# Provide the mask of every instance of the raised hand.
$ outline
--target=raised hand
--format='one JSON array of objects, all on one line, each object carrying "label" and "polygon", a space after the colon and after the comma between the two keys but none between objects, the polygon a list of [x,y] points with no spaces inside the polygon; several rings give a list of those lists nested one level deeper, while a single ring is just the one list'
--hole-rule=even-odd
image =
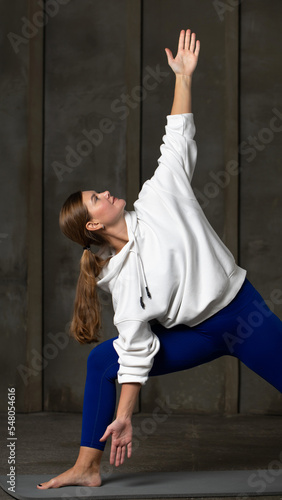
[{"label": "raised hand", "polygon": [[200,48],[200,42],[198,39],[196,42],[196,34],[194,33],[191,34],[191,30],[189,29],[187,30],[182,30],[179,37],[178,50],[176,57],[174,59],[170,49],[166,48],[165,51],[166,52],[169,66],[171,67],[175,74],[180,74],[188,76],[192,75],[197,65]]},{"label": "raised hand", "polygon": [[127,448],[127,457],[130,458],[132,450],[132,425],[130,419],[120,419],[116,418],[107,428],[105,432],[100,441],[105,441],[111,434],[112,438],[110,457],[110,463],[111,465],[115,464],[117,466],[123,464],[125,457]]}]

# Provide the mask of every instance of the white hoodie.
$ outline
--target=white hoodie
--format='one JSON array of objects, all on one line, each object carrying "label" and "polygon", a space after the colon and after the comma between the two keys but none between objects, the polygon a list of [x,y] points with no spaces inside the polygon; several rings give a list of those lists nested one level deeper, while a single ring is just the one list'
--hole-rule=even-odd
[{"label": "white hoodie", "polygon": [[[158,166],[152,178],[145,182],[132,212],[125,212],[129,241],[118,254],[112,256],[98,278],[98,287],[112,294],[114,313],[114,323],[118,331],[118,337],[113,343],[119,357],[118,383],[135,382],[145,384],[160,344],[158,337],[152,332],[149,321],[155,319],[168,328],[181,324],[194,326],[210,317],[230,303],[241,287],[247,272],[236,264],[233,256],[220,239],[207,220],[192,190],[191,181],[197,157],[197,147],[193,138],[195,134],[195,127],[192,113],[167,116],[166,134],[163,138]],[[109,249],[102,249],[99,253],[105,257],[109,255]]]}]

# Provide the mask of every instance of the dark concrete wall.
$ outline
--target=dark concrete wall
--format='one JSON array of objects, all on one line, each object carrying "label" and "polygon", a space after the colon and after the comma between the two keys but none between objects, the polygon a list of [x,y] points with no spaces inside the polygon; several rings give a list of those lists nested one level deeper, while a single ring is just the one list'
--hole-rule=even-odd
[{"label": "dark concrete wall", "polygon": [[[172,104],[174,85],[174,74],[168,66],[164,48],[169,47],[175,56],[177,50],[178,36],[181,29],[188,27],[195,31],[202,44],[201,54],[193,82],[192,108],[194,113],[197,133],[196,137],[198,144],[198,160],[192,186],[201,194],[209,179],[209,171],[217,172],[224,163],[224,122],[225,54],[224,48],[225,34],[225,24],[219,22],[212,3],[206,1],[204,9],[192,2],[185,0],[178,0],[177,5],[171,0],[145,0],[143,15],[143,70],[145,74],[147,65],[155,69],[158,63],[164,75],[161,82],[149,93],[143,103],[142,138],[142,177],[143,181],[152,175],[157,165],[157,160],[160,155],[160,146],[166,122],[166,115],[170,114]],[[225,403],[225,374],[224,359],[220,359],[186,372],[153,378],[143,389],[142,408],[149,411],[155,398],[160,395],[169,397],[171,402],[179,407],[177,411],[223,412]],[[216,198],[210,199],[204,196],[200,202],[218,234],[223,238],[224,218],[224,194],[222,189]],[[210,43],[210,33],[213,33],[213,44]]]},{"label": "dark concrete wall", "polygon": [[[281,133],[268,132],[275,107],[281,112],[281,71],[277,47],[281,47],[281,36],[278,28],[281,11],[281,3],[273,2],[273,10],[268,11],[265,2],[243,1],[236,32],[233,25],[239,10],[222,1],[217,9],[214,2],[197,2],[197,9],[194,2],[179,1],[176,8],[171,0],[151,2],[144,0],[143,67],[156,61],[166,71],[166,55],[159,52],[161,47],[170,47],[176,51],[176,42],[172,35],[184,27],[183,19],[189,19],[189,27],[196,31],[202,43],[202,47],[199,64],[193,80],[193,108],[197,130],[198,160],[193,182],[200,202],[211,224],[233,252],[239,264],[248,271],[248,277],[267,300],[272,296],[276,314],[281,317],[282,282],[281,277],[281,199]],[[230,357],[225,357],[187,372],[154,379],[143,390],[143,408],[150,409],[154,397],[161,393],[179,406],[177,411],[225,411],[228,394],[226,387],[227,372],[231,375],[230,388],[238,378],[238,407],[241,412],[251,412],[282,413],[282,399],[279,392],[240,362],[238,371],[232,378],[232,370],[237,364],[228,366]],[[143,103],[142,139],[142,172],[144,180],[153,173],[159,153],[159,145],[165,122],[165,115],[170,113],[174,77],[169,74]],[[218,188],[213,176],[220,174],[231,160],[238,161],[242,169],[240,182],[234,178],[214,196],[208,186],[210,182]],[[262,150],[247,151],[244,143],[244,153],[231,147],[227,129],[236,136],[240,145],[251,136],[263,136],[259,141]],[[239,207],[237,253],[232,238],[227,241],[227,224],[232,225],[232,213]],[[227,192],[235,180],[239,189],[236,200],[233,195],[229,196]],[[229,29],[237,39],[240,53],[236,55],[236,45],[230,41]],[[237,90],[229,75],[236,77],[235,67],[239,61]],[[282,114],[274,122],[280,126]],[[241,26],[241,39],[239,33],[239,21]],[[235,101],[240,112],[238,117]]]},{"label": "dark concrete wall", "polygon": [[[1,334],[2,344],[1,369],[5,375],[5,380],[1,376],[1,401],[5,401],[6,408],[7,384],[21,386],[21,382],[16,369],[19,363],[24,362],[25,356],[27,302],[27,263],[26,244],[27,222],[27,199],[28,183],[26,179],[27,165],[26,159],[27,151],[27,116],[26,103],[28,82],[27,81],[28,55],[27,46],[19,55],[15,54],[5,32],[2,32],[1,59],[4,71],[1,80],[1,154],[2,158],[0,171],[2,192],[0,199],[1,207],[1,288]],[[20,17],[16,17],[11,10],[2,5],[2,12],[6,19],[8,31],[18,32],[21,27]],[[22,15],[26,14],[26,4],[18,0],[17,5],[18,12]],[[23,394],[18,390],[18,404],[21,409],[23,403]],[[15,220],[19,220],[21,229],[17,230]]]},{"label": "dark concrete wall", "polygon": [[[240,250],[242,266],[248,269],[249,279],[268,302],[276,314],[282,319],[282,195],[282,164],[281,155],[282,133],[282,90],[280,50],[282,46],[281,20],[282,12],[282,4],[277,0],[273,0],[267,4],[261,0],[249,0],[241,4],[241,59],[240,142],[241,146],[240,163],[242,169],[240,187],[241,198],[240,211]],[[241,380],[241,412],[259,411],[272,413],[281,412],[282,404],[282,396],[266,382],[242,365]],[[253,329],[255,335],[255,327],[250,325]]]},{"label": "dark concrete wall", "polygon": [[[193,184],[206,215],[219,235],[233,251],[242,267],[247,268],[249,278],[266,299],[272,296],[277,314],[282,317],[281,299],[274,290],[281,290],[281,140],[278,131],[250,163],[247,154],[238,153],[237,144],[259,134],[266,142],[270,136],[263,129],[270,127],[274,107],[281,113],[281,73],[278,47],[281,43],[279,24],[281,7],[277,0],[273,0],[273,12],[264,1],[243,0],[239,17],[238,8],[217,9],[210,0],[82,0],[62,1],[56,12],[49,16],[45,29],[45,56],[38,60],[39,46],[43,52],[42,30],[30,38],[30,42],[21,44],[19,53],[15,54],[6,36],[9,31],[22,33],[22,16],[30,16],[39,10],[35,0],[1,5],[5,28],[2,33],[1,56],[5,66],[1,97],[2,184],[0,242],[1,255],[2,367],[6,378],[1,385],[2,409],[6,410],[5,396],[8,384],[16,385],[18,396],[18,411],[41,410],[41,389],[43,389],[43,406],[45,410],[81,411],[88,353],[94,346],[81,346],[67,336],[68,324],[71,317],[81,249],[60,234],[57,220],[61,206],[70,193],[79,189],[108,189],[118,196],[127,198],[129,210],[139,188],[139,177],[143,181],[150,177],[156,167],[166,116],[171,110],[174,77],[166,61],[165,46],[176,52],[179,29],[191,27],[202,42],[201,57],[193,82],[193,107],[197,131],[198,161]],[[142,391],[141,408],[151,412],[157,397],[168,397],[180,412],[235,412],[238,406],[242,412],[282,413],[282,403],[280,393],[245,367],[226,357],[192,370],[151,380]],[[219,189],[215,196],[209,189],[213,176],[225,169],[226,161],[238,159],[242,168],[240,179],[233,179],[225,189]],[[154,72],[158,64],[163,74],[155,89],[147,89],[143,102],[138,102],[138,87],[149,72]],[[101,295],[104,311],[104,340],[117,334],[112,325],[112,309],[109,297]],[[44,143],[40,138],[43,104],[39,90],[43,59],[45,68],[44,89]],[[18,370],[18,365],[37,367],[26,386]],[[41,237],[43,231],[43,338],[41,328]],[[134,96],[127,108],[130,113],[126,118],[119,102],[123,93]],[[86,145],[84,130],[92,133],[97,143]],[[44,145],[44,176],[38,158]],[[44,186],[43,217],[39,184]],[[110,120],[110,132],[102,121],[106,118]],[[239,41],[241,60],[238,67]]]},{"label": "dark concrete wall", "polygon": [[2,68],[0,100],[1,156],[0,179],[1,186],[0,209],[1,214],[0,237],[1,261],[0,265],[1,279],[0,283],[1,305],[1,409],[7,410],[7,386],[16,387],[16,411],[41,410],[42,377],[41,362],[41,307],[42,273],[41,264],[42,238],[41,234],[42,218],[41,208],[42,164],[41,158],[42,154],[42,33],[34,25],[31,32],[27,27],[35,12],[41,12],[33,0],[28,2],[20,0],[12,3],[1,2],[1,42],[0,47]]},{"label": "dark concrete wall", "polygon": [[[82,9],[80,0],[75,0],[65,6],[46,28],[45,79],[45,156],[44,183],[45,187],[44,208],[44,343],[50,343],[50,333],[62,340],[62,348],[58,347],[44,372],[44,407],[49,410],[81,410],[88,352],[96,345],[82,346],[72,339],[68,344],[65,332],[71,316],[82,248],[67,240],[60,232],[58,225],[58,215],[63,202],[73,191],[92,189],[100,191],[108,189],[118,197],[126,198],[126,159],[127,121],[123,118],[124,112],[115,110],[113,103],[126,90],[127,84],[126,64],[127,60],[127,29],[126,0],[108,0],[106,10],[104,1],[85,1]],[[103,295],[104,315],[104,339],[114,336],[115,332],[112,322],[111,298]],[[83,130],[91,131],[96,144],[82,144],[86,139]],[[104,122],[106,118],[112,123],[105,134]]]}]

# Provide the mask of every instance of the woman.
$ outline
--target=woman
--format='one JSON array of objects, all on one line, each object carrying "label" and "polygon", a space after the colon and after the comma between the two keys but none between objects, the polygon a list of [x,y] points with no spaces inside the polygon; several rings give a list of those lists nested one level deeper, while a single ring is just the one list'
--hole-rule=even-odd
[{"label": "woman", "polygon": [[[100,486],[101,480],[99,467],[106,439],[112,437],[110,463],[117,466],[123,463],[126,455],[130,458],[132,435],[131,417],[141,385],[146,383],[148,377],[187,369],[225,355],[235,356],[282,392],[282,322],[269,309],[259,294],[246,278],[246,270],[236,265],[234,258],[211,227],[196,199],[190,184],[196,161],[195,129],[191,109],[191,90],[192,76],[197,64],[200,46],[194,33],[182,30],[179,39],[178,53],[174,59],[170,50],[166,49],[168,63],[176,75],[174,101],[167,123],[158,166],[153,177],[145,183],[134,206],[134,212],[124,212],[125,201],[114,197],[108,192],[85,191],[72,194],[65,203],[60,215],[61,230],[70,238],[83,246],[81,265],[71,331],[80,343],[97,341],[100,327],[100,315],[96,287],[111,293],[115,312],[114,323],[118,331],[118,337],[99,344],[89,355],[84,400],[81,445],[79,455],[74,467],[38,487],[44,489],[70,485]],[[263,318],[249,334],[242,330],[242,325],[248,325],[248,319],[259,309]],[[116,418],[112,423],[115,407],[115,378],[122,386]],[[95,255],[90,248],[91,243],[100,246],[100,250]]]}]

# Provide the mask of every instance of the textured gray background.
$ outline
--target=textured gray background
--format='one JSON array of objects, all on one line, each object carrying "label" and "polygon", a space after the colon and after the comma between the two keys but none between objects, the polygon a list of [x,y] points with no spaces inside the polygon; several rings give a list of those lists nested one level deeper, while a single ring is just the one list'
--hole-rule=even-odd
[{"label": "textured gray background", "polygon": [[[16,386],[18,411],[81,411],[88,353],[94,346],[81,346],[64,334],[71,316],[81,250],[61,235],[58,226],[59,209],[68,194],[79,189],[108,189],[118,196],[127,198],[129,210],[141,184],[156,168],[166,115],[170,113],[173,95],[173,75],[166,62],[165,47],[170,47],[175,52],[180,28],[192,27],[202,43],[201,56],[193,82],[193,108],[197,130],[198,162],[192,185],[200,192],[206,192],[211,172],[220,173],[228,160],[238,159],[229,144],[227,129],[233,130],[238,145],[252,137],[260,137],[263,129],[269,129],[274,107],[282,113],[280,56],[282,43],[280,24],[282,5],[279,0],[244,0],[238,8],[228,7],[221,17],[211,0],[72,0],[60,6],[56,15],[49,17],[43,42],[42,29],[26,43],[20,44],[16,54],[6,35],[11,32],[22,34],[23,16],[30,17],[40,9],[36,1],[18,0],[8,3],[1,0],[1,137],[1,222],[0,226],[1,282],[1,410],[6,411],[7,385]],[[248,270],[248,277],[265,299],[269,299],[274,289],[282,290],[281,153],[281,133],[276,132],[268,143],[259,140],[254,159],[250,162],[250,153],[237,155],[242,169],[237,199],[239,218],[232,229],[239,264]],[[149,411],[156,407],[156,397],[167,398],[178,407],[177,412],[218,413],[239,411],[245,413],[282,413],[282,397],[276,390],[244,366],[230,365],[225,357],[189,371],[151,380],[141,392],[141,410]],[[54,169],[54,161],[66,165],[66,146],[76,151],[84,137],[82,130],[100,129],[102,118],[109,118],[114,125],[112,133],[104,134],[102,141],[74,167],[58,176]],[[237,207],[220,187],[218,195],[209,199],[204,208],[206,215],[219,235],[227,242],[226,224]],[[138,96],[137,87],[158,64],[166,75],[155,89],[149,90],[142,103],[135,97],[128,106],[130,113],[125,119],[113,104],[123,93]],[[103,295],[104,315],[104,339],[116,334],[111,322],[112,312],[109,298]],[[234,387],[235,401],[230,411],[228,404],[230,380]],[[239,76],[239,81],[229,81],[232,70]],[[275,306],[275,312],[282,318],[282,304]],[[26,384],[18,370],[26,368]],[[231,105],[239,112],[237,117],[229,111]],[[239,46],[239,66],[237,60],[235,46]],[[53,336],[63,342],[56,347]],[[43,274],[40,260],[43,256]]]}]

